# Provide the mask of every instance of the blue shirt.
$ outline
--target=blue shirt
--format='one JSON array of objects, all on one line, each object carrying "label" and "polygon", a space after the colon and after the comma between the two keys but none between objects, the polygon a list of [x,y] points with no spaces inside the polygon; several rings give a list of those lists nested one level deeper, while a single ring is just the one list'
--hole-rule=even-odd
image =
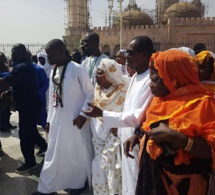
[{"label": "blue shirt", "polygon": [[1,78],[4,77],[10,73],[8,72],[3,72],[5,73],[0,73],[0,76]]},{"label": "blue shirt", "polygon": [[33,65],[36,76],[37,84],[37,92],[40,98],[41,104],[40,119],[39,117],[38,125],[41,125],[45,130],[46,121],[47,117],[46,104],[46,91],[48,90],[49,84],[49,80],[44,70],[44,69],[33,63],[32,65]]},{"label": "blue shirt", "polygon": [[4,80],[9,83],[12,88],[14,91],[14,100],[16,109],[18,110],[36,109],[40,108],[40,102],[39,97],[37,91],[37,83],[36,76],[34,68],[30,62],[22,62],[13,67],[13,71],[3,77],[3,81]]}]

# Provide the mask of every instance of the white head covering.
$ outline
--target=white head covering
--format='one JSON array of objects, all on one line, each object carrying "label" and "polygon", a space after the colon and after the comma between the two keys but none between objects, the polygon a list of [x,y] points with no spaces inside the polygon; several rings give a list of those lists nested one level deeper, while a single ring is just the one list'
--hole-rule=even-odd
[{"label": "white head covering", "polygon": [[215,57],[215,52],[214,54],[211,50],[210,53],[211,54],[214,59]]},{"label": "white head covering", "polygon": [[122,49],[118,51],[124,56],[125,58],[126,56],[126,50],[124,49]]},{"label": "white head covering", "polygon": [[39,58],[38,61],[37,65],[43,68],[43,69],[47,69],[48,67],[48,70],[51,65],[47,62],[47,54],[43,52],[39,52],[37,55],[37,58],[41,57],[45,58],[45,64],[43,65],[39,62]]},{"label": "white head covering", "polygon": [[107,59],[103,59],[98,67],[98,68],[103,70],[108,81],[112,84],[109,89],[105,90],[104,90],[97,84],[96,83],[95,90],[94,103],[101,108],[106,110],[113,111],[121,111],[122,109],[125,97],[129,83],[129,79],[123,75],[122,71],[121,70],[121,64],[118,64],[115,60]]},{"label": "white head covering", "polygon": [[193,57],[195,57],[195,53],[194,50],[188,47],[181,47],[177,49],[183,51],[187,53]]},{"label": "white head covering", "polygon": [[42,52],[40,52],[37,54],[37,58],[42,57],[46,59],[47,57],[46,53]]},{"label": "white head covering", "polygon": [[123,65],[117,63],[115,60],[107,59],[103,59],[98,67],[98,68],[103,70],[104,71],[107,78],[110,83],[114,86],[119,86],[125,83],[127,83],[127,79],[123,74],[121,70],[121,66]]}]

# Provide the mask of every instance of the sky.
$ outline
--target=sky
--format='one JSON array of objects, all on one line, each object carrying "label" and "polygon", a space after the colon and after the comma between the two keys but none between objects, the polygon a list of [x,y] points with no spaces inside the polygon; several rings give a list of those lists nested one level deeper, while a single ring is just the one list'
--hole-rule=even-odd
[{"label": "sky", "polygon": [[[64,0],[0,0],[0,40],[0,44],[3,43],[46,43],[53,38],[57,38],[61,39],[64,34],[65,28],[65,4]],[[92,26],[105,26],[105,14],[108,15],[108,5],[107,0],[91,0],[90,11],[92,18]],[[144,9],[152,9],[155,5],[155,0],[137,0],[137,5]],[[215,0],[201,0],[204,2],[209,2],[208,16],[215,16]],[[119,10],[119,5],[116,0],[115,0],[113,10]],[[129,0],[124,0],[122,4],[124,8],[128,5]]]}]

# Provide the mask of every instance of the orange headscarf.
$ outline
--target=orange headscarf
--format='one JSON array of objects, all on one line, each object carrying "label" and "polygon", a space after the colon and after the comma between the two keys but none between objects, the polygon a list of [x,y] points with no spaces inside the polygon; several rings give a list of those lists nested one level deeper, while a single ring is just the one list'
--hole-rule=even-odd
[{"label": "orange headscarf", "polygon": [[[155,97],[152,102],[147,111],[146,120],[143,124],[142,128],[146,131],[150,131],[150,125],[163,120],[167,120],[170,128],[190,137],[198,136],[202,137],[211,145],[213,160],[215,163],[215,100],[212,93],[206,89],[202,87],[198,78],[198,68],[195,59],[189,55],[181,51],[175,50],[167,50],[169,51],[159,52],[153,55],[150,59],[154,61],[154,66],[157,71],[159,76],[163,79],[164,83],[171,93],[163,98]],[[150,140],[147,145],[148,151],[152,159],[156,159],[161,154],[162,150],[153,140]],[[178,149],[174,164],[179,165],[183,163],[188,164],[190,163],[190,155],[180,149]]]},{"label": "orange headscarf", "polygon": [[[209,60],[209,58],[214,58],[214,55],[213,57],[212,52],[205,50],[206,51],[202,51],[195,56],[196,61],[200,63],[201,65],[206,58],[207,63]],[[215,72],[215,59],[214,61],[214,74]]]}]

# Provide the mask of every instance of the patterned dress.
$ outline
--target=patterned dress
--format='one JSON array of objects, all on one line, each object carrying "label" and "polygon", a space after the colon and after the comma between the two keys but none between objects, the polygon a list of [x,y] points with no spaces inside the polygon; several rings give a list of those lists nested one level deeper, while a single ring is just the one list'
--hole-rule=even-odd
[{"label": "patterned dress", "polygon": [[[121,144],[119,135],[115,135],[111,132],[111,128],[103,128],[103,118],[91,118],[91,128],[93,135],[93,142],[95,153],[95,157],[92,163],[92,183],[93,187],[94,195],[107,195],[122,194],[122,187],[121,164]],[[104,110],[119,112],[122,110],[124,102],[125,96],[127,90],[129,79],[123,76],[121,69],[121,65],[116,63],[114,60],[104,59],[98,68],[104,71],[106,77],[112,85],[107,89],[101,88],[97,83],[95,87],[94,98],[94,104],[103,109]]]}]

